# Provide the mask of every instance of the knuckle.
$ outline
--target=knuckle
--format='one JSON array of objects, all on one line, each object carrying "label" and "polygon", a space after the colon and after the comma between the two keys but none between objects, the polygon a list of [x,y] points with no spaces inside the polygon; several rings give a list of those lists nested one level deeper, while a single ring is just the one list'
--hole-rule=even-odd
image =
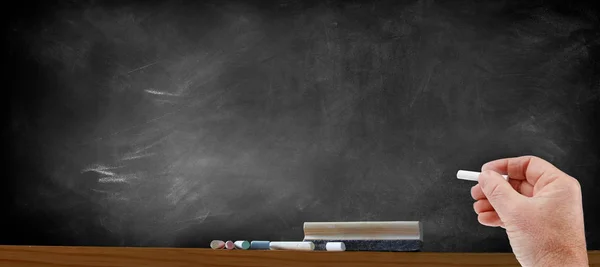
[{"label": "knuckle", "polygon": [[576,179],[572,177],[570,177],[569,176],[567,185],[570,187],[568,188],[580,190],[581,188],[580,182]]},{"label": "knuckle", "polygon": [[537,166],[541,167],[545,169],[552,169],[556,167],[553,164],[546,160],[540,157],[534,155],[530,155],[525,157],[529,160],[529,162],[528,166]]},{"label": "knuckle", "polygon": [[535,161],[544,163],[548,163],[548,161],[538,156],[534,155],[530,155],[526,156],[532,161]]},{"label": "knuckle", "polygon": [[559,180],[562,176],[561,174],[557,172],[547,171],[545,172],[543,172],[540,178],[543,178],[547,180],[548,181],[555,181]]}]

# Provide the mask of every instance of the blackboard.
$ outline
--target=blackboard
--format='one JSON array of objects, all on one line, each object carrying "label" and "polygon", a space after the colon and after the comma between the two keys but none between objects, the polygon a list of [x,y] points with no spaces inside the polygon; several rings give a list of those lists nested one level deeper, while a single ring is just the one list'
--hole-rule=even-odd
[{"label": "blackboard", "polygon": [[600,96],[599,15],[593,6],[573,1],[390,1],[76,1],[23,3],[7,12],[6,35],[9,88],[5,88],[5,154],[7,159],[2,186],[0,244],[39,245],[207,247],[211,239],[301,240],[303,221],[412,220],[423,221],[425,251],[511,251],[503,230],[478,225],[469,193],[472,183],[455,179],[457,169],[478,170],[483,163],[496,158],[529,154],[540,156],[578,179],[583,188],[587,243],[590,249],[600,249],[599,189],[600,165]]}]

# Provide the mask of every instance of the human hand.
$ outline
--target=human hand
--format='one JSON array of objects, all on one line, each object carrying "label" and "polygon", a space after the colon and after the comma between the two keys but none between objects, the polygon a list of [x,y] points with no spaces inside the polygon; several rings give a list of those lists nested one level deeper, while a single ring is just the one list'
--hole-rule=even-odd
[{"label": "human hand", "polygon": [[[581,191],[578,181],[560,170],[545,160],[531,156],[522,157],[501,159],[489,162],[482,166],[482,172],[478,179],[478,184],[471,189],[471,195],[475,200],[474,209],[478,216],[478,221],[484,225],[494,227],[502,227],[506,230],[513,252],[522,266],[588,266],[584,226]],[[506,181],[500,174],[508,174],[510,180]]]}]

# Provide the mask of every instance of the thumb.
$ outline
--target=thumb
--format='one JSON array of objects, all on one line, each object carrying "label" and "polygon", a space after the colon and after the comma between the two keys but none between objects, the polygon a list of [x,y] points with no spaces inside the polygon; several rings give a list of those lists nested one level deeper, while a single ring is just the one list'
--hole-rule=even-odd
[{"label": "thumb", "polygon": [[507,214],[513,207],[518,207],[517,202],[520,202],[523,197],[499,174],[493,171],[488,170],[480,173],[478,180],[484,194],[492,206],[496,211],[500,217]]}]

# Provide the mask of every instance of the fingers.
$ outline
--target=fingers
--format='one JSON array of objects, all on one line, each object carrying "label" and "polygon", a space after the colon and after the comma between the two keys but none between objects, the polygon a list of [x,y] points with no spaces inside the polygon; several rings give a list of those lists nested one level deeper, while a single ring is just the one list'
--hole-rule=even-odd
[{"label": "fingers", "polygon": [[473,209],[478,215],[478,221],[483,225],[493,227],[504,227],[504,225],[500,219],[497,213],[494,209],[489,200],[485,199],[485,195],[484,195],[480,185],[475,185],[471,190],[472,195],[474,199],[479,199],[473,205]]},{"label": "fingers", "polygon": [[483,193],[500,216],[506,215],[515,207],[520,203],[523,197],[499,174],[493,171],[488,170],[481,173],[479,177],[479,184]]},{"label": "fingers", "polygon": [[495,211],[493,207],[487,199],[483,199],[475,202],[473,206],[475,212],[478,214],[485,212],[491,211]]},{"label": "fingers", "polygon": [[[481,168],[482,172],[489,170],[502,174],[508,174],[511,179],[520,180],[525,180],[525,172],[517,168],[520,166],[523,168],[522,165],[528,165],[529,161],[523,161],[527,158],[523,157],[518,157],[516,158],[507,158],[495,160],[484,164]],[[509,174],[509,169],[511,170]],[[526,166],[524,167],[526,170]]]},{"label": "fingers", "polygon": [[473,205],[473,209],[478,215],[478,221],[483,225],[493,227],[504,227],[504,225],[500,219],[497,213],[491,203],[485,197],[485,195],[482,190],[481,185],[477,184],[471,188],[471,194],[474,199],[477,200]]},{"label": "fingers", "polygon": [[546,179],[554,177],[562,172],[550,163],[540,158],[533,156],[521,156],[523,157],[508,158],[496,160],[487,163],[482,166],[482,172],[489,170],[502,174],[507,174],[511,179],[520,180],[525,180],[532,185],[534,185],[542,178]]},{"label": "fingers", "polygon": [[471,188],[471,195],[474,200],[486,199],[485,195],[482,190],[480,185],[478,184]]},{"label": "fingers", "polygon": [[524,182],[520,183],[518,191],[523,195],[527,197],[533,197],[534,190],[534,186],[529,183],[530,182],[522,181]]},{"label": "fingers", "polygon": [[478,215],[478,220],[482,225],[494,227],[505,227],[497,213],[492,206],[488,200],[483,199],[475,202],[473,207],[475,211]]},{"label": "fingers", "polygon": [[489,212],[484,212],[479,214],[478,217],[478,221],[483,225],[493,227],[504,227],[504,225],[495,211],[487,211]]},{"label": "fingers", "polygon": [[[527,197],[532,197],[533,195],[534,187],[526,181],[514,180],[509,180],[510,185],[518,192]],[[481,188],[481,185],[477,184],[471,188],[471,195],[474,200],[486,199],[486,197]]]},{"label": "fingers", "polygon": [[524,180],[520,180],[510,179],[508,181],[509,183],[513,188],[514,189],[518,192],[519,192],[520,186],[523,181]]},{"label": "fingers", "polygon": [[523,195],[528,197],[532,197],[533,195],[533,186],[530,184],[525,180],[519,180],[509,179],[510,184],[515,190]]},{"label": "fingers", "polygon": [[[533,195],[533,189],[534,187],[526,181],[513,180],[509,180],[510,185],[518,192],[525,196],[530,197],[534,196]],[[486,199],[486,197],[481,188],[481,185],[477,184],[471,188],[471,197],[475,200]]]}]

